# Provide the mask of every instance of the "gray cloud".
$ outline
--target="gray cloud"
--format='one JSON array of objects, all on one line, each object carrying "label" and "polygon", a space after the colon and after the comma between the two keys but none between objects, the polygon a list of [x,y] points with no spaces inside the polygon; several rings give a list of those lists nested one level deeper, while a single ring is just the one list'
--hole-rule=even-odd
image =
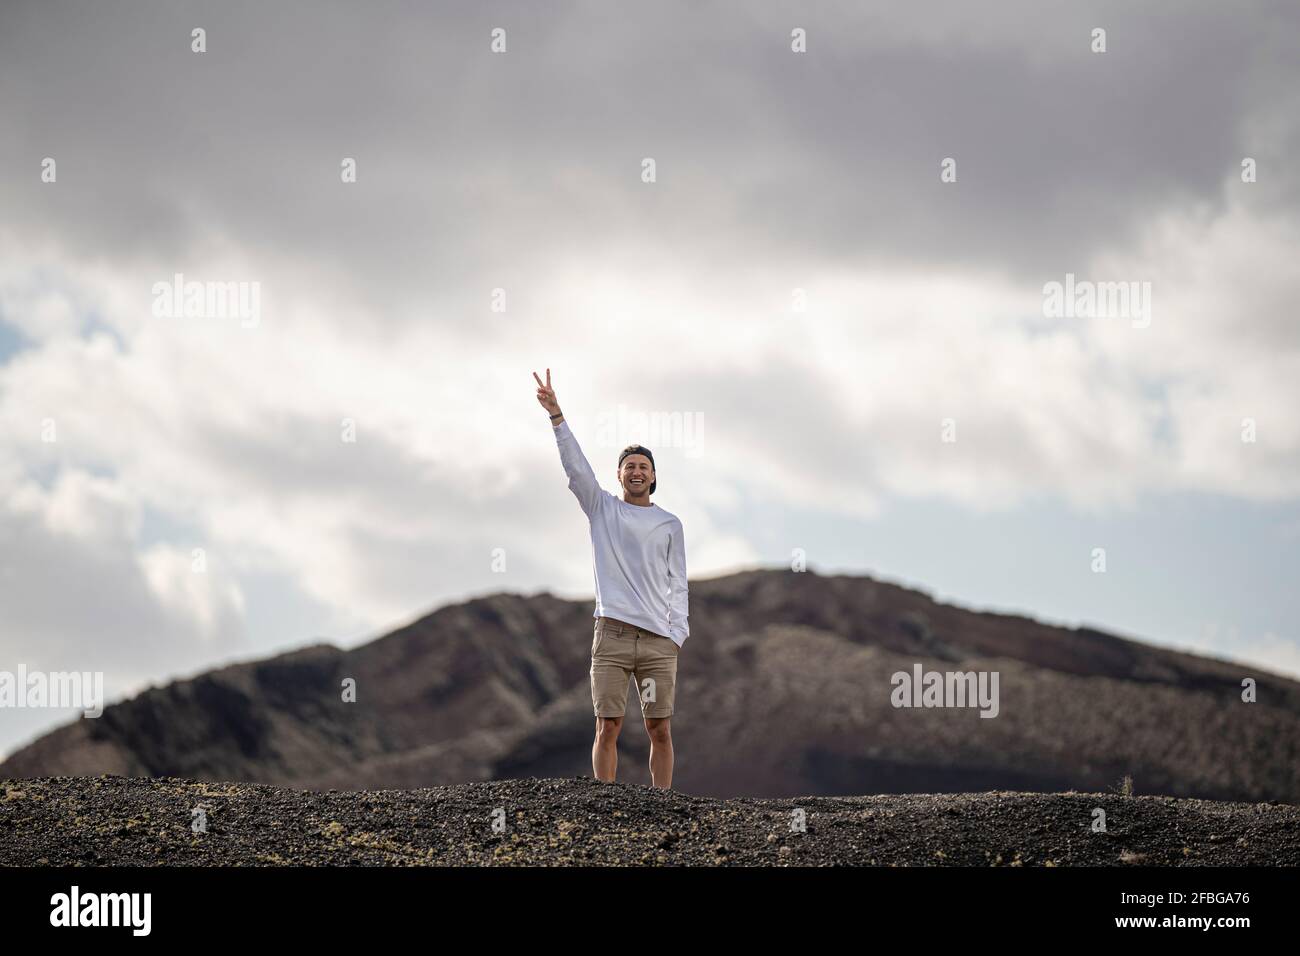
[{"label": "gray cloud", "polygon": [[[94,6],[12,14],[0,48],[0,103],[13,122],[2,155],[10,172],[0,187],[12,220],[36,236],[56,237],[72,255],[152,258],[182,266],[217,241],[300,263],[300,282],[338,284],[386,315],[423,301],[448,318],[482,306],[488,287],[534,281],[557,250],[618,243],[648,233],[683,256],[707,259],[720,279],[744,262],[899,263],[995,268],[1041,282],[1133,237],[1164,209],[1196,203],[1222,208],[1221,188],[1244,155],[1256,155],[1266,172],[1250,197],[1263,210],[1295,197],[1297,176],[1287,158],[1298,137],[1289,99],[1300,70],[1275,39],[1300,27],[1300,10],[1262,5],[1254,17],[1209,5],[1062,7],[1025,2],[997,12],[950,4],[914,5],[884,21],[849,4],[806,11],[779,5],[662,5],[615,18],[596,3],[537,8],[385,7],[170,5],[131,19]],[[44,154],[61,161],[56,199],[35,178]],[[796,57],[787,47],[792,24],[808,28],[810,53]],[[509,54],[488,53],[488,30],[497,24],[509,29]],[[1109,53],[1088,52],[1088,30],[1099,22],[1109,29]],[[344,155],[359,159],[359,183],[342,187],[337,170]],[[210,53],[189,53],[188,28],[206,24]],[[660,181],[650,188],[637,179],[642,156],[657,158]],[[937,166],[946,155],[958,159],[958,184],[941,186]]]}]

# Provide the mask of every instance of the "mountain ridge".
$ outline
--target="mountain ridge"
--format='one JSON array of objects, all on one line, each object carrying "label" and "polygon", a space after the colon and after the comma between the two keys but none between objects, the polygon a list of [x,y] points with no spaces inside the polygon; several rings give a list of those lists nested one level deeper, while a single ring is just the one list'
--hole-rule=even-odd
[{"label": "mountain ridge", "polygon": [[[1091,627],[1062,628],[1019,614],[971,610],[936,601],[923,591],[866,577],[755,569],[691,582],[691,633],[679,660],[675,787],[720,798],[1013,788],[1029,790],[1102,789],[1131,774],[1147,792],[1213,799],[1300,801],[1300,683],[1256,668],[1122,638]],[[257,660],[229,664],[110,705],[97,720],[81,719],[50,732],[0,762],[0,776],[183,776],[319,789],[406,788],[521,777],[588,774],[593,720],[587,683],[592,604],[543,593],[498,593],[443,606],[369,642],[345,650],[323,641]],[[1001,677],[1001,714],[990,720],[961,709],[896,709],[889,704],[890,675],[918,664],[935,671],[997,670]],[[620,779],[648,784],[647,747],[633,695],[620,740]],[[1240,700],[1242,678],[1255,677],[1261,702],[1247,705]],[[339,700],[344,678],[356,680],[356,703]]]}]

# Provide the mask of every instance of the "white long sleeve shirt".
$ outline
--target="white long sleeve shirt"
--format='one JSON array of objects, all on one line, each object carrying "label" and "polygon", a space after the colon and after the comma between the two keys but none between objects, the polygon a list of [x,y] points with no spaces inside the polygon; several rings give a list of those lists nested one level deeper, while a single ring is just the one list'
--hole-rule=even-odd
[{"label": "white long sleeve shirt", "polygon": [[596,603],[593,617],[609,616],[672,639],[680,648],[688,636],[688,589],[683,528],[678,518],[653,503],[649,507],[631,504],[601,488],[566,420],[554,428],[561,460],[569,480],[569,486],[589,520],[593,554]]}]

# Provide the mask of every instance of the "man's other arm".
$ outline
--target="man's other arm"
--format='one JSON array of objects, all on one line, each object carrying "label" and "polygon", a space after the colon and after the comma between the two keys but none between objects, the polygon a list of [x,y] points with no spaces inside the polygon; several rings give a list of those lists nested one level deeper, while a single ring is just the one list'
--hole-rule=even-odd
[{"label": "man's other arm", "polygon": [[688,585],[683,528],[679,520],[674,526],[670,536],[668,554],[669,594],[669,636],[674,638],[680,645],[689,635]]}]

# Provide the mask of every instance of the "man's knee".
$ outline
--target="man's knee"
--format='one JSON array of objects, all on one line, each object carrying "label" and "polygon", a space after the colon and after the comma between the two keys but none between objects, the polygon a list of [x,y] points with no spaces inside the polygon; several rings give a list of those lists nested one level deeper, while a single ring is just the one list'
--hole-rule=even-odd
[{"label": "man's knee", "polygon": [[601,743],[616,741],[623,721],[623,717],[611,718],[597,717],[596,722],[596,740]]},{"label": "man's knee", "polygon": [[649,738],[655,743],[664,744],[671,742],[670,725],[670,718],[648,718],[644,721]]}]

